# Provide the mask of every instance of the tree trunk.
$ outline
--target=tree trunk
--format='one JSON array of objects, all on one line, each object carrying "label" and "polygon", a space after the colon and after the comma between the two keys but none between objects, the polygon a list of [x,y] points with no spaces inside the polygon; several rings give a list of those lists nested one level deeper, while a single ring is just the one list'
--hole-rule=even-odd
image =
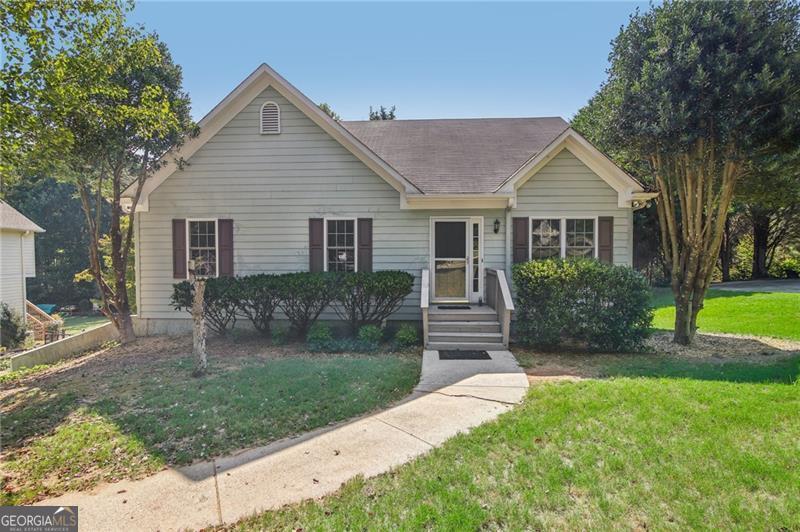
[{"label": "tree trunk", "polygon": [[753,231],[753,260],[751,277],[754,279],[769,277],[767,261],[770,226],[770,218],[768,214],[764,213],[753,213],[752,217]]},{"label": "tree trunk", "polygon": [[206,373],[208,363],[207,361],[206,340],[206,328],[204,306],[204,302],[205,280],[194,280],[194,295],[191,314],[193,322],[193,355],[196,361],[196,366],[193,375],[198,377]]},{"label": "tree trunk", "polygon": [[120,343],[125,344],[135,341],[136,339],[131,316],[129,310],[124,312],[122,312],[117,315],[117,326],[119,334],[119,339]]},{"label": "tree trunk", "polygon": [[730,219],[726,217],[724,234],[720,251],[720,266],[722,277],[722,281],[725,282],[730,281],[730,271],[732,259],[732,240]]}]

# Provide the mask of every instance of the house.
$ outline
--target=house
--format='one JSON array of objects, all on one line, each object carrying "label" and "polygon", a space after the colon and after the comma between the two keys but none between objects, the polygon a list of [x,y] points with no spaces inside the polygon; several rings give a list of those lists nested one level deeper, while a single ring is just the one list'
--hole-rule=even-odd
[{"label": "house", "polygon": [[34,234],[44,232],[43,229],[5,202],[0,199],[0,303],[6,304],[11,309],[26,318],[26,278],[35,277],[35,259]]},{"label": "house", "polygon": [[[187,329],[188,315],[174,310],[170,304],[172,284],[187,277],[187,260],[201,256],[209,261],[209,275],[244,275],[262,272],[401,269],[416,275],[415,289],[395,318],[425,322],[426,342],[436,348],[471,338],[475,345],[497,346],[508,339],[508,273],[513,262],[552,256],[587,256],[619,264],[632,263],[632,212],[654,196],[559,118],[416,120],[336,122],[266,64],[260,66],[200,121],[200,134],[166,157],[188,162],[181,170],[174,164],[163,165],[144,185],[135,213],[138,332],[145,335]],[[124,193],[130,209],[135,190]]]}]

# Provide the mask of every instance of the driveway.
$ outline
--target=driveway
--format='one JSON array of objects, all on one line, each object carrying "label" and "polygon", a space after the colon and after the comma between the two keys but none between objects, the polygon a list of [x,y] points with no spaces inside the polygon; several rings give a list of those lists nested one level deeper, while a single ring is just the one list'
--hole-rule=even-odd
[{"label": "driveway", "polygon": [[528,386],[527,378],[509,351],[491,351],[491,360],[440,360],[437,351],[424,351],[420,384],[406,400],[391,408],[356,420],[222,458],[183,468],[169,469],[145,479],[101,485],[89,492],[74,492],[36,503],[40,505],[78,506],[81,530],[172,530],[195,529],[235,522],[255,513],[333,493],[345,482],[359,475],[369,477],[384,473],[438,446],[451,437],[497,417],[523,400]]},{"label": "driveway", "polygon": [[714,283],[711,288],[723,290],[751,292],[772,292],[795,293],[800,293],[800,279],[768,279],[766,280],[740,281],[720,283]]}]

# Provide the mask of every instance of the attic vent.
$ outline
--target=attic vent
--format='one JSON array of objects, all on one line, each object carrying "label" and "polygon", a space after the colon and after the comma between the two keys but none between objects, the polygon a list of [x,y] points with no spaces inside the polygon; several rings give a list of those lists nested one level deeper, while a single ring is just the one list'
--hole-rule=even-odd
[{"label": "attic vent", "polygon": [[275,102],[267,101],[261,108],[261,126],[260,130],[261,134],[280,134],[280,108]]}]

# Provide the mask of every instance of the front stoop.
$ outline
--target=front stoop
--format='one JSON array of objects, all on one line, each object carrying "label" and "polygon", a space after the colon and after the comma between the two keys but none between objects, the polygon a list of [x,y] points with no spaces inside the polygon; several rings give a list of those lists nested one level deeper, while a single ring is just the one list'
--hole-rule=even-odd
[{"label": "front stoop", "polygon": [[432,350],[469,350],[473,349],[488,350],[503,350],[501,326],[496,312],[488,306],[471,305],[469,309],[440,309],[438,305],[430,306],[428,315],[429,323],[428,342],[426,348]]}]

